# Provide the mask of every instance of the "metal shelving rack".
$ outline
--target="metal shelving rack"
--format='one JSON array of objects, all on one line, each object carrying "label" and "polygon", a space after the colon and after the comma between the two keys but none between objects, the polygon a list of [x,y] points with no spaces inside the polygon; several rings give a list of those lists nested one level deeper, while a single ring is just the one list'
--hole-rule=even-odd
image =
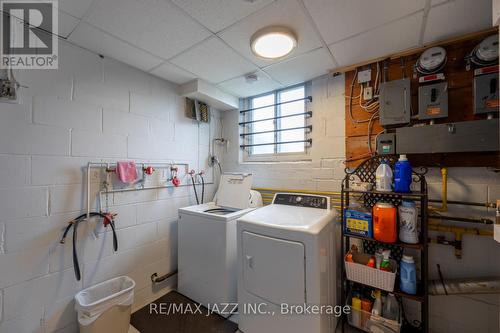
[{"label": "metal shelving rack", "polygon": [[[421,319],[420,332],[428,332],[429,305],[428,298],[428,238],[427,234],[428,226],[428,191],[425,176],[427,169],[422,167],[417,171],[413,170],[413,183],[419,183],[421,189],[417,192],[404,193],[350,190],[349,185],[350,181],[360,181],[375,184],[375,171],[383,160],[393,168],[398,156],[392,155],[377,155],[365,161],[353,170],[345,168],[346,175],[342,183],[341,198],[342,240],[342,263],[341,304],[346,304],[348,294],[354,284],[363,285],[356,282],[347,280],[343,258],[350,247],[349,237],[362,239],[365,248],[375,244],[391,250],[392,255],[399,262],[405,248],[414,249],[420,251],[420,282],[418,286],[416,295],[407,294],[399,290],[399,274],[396,279],[395,288],[393,292],[399,299],[404,298],[410,299],[421,303]],[[353,196],[369,210],[379,201],[390,202],[396,206],[400,204],[403,199],[415,200],[420,210],[420,242],[416,244],[408,244],[399,242],[391,244],[383,243],[367,237],[350,235],[344,232],[344,211]],[[342,319],[342,332],[344,327],[348,322],[345,314]],[[405,324],[405,317],[402,322]]]}]

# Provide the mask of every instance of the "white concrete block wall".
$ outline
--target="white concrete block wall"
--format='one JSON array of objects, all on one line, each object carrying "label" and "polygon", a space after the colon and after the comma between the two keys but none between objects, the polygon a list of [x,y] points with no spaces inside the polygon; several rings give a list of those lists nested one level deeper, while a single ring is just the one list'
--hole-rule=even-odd
[{"label": "white concrete block wall", "polygon": [[[344,174],[345,146],[345,117],[344,76],[340,76],[333,78],[321,77],[313,81],[312,88],[313,102],[311,106],[313,113],[313,145],[310,156],[310,160],[290,163],[243,163],[239,149],[238,112],[223,113],[224,137],[230,140],[229,147],[223,161],[225,170],[254,172],[254,186],[285,189],[298,189],[322,191],[339,191]],[[467,296],[439,296],[431,297],[431,316],[430,321],[432,332],[441,333],[467,333],[473,331],[495,333],[500,332],[499,324],[500,300],[499,295]],[[453,247],[431,244],[430,249],[429,260],[430,278],[437,278],[436,265],[438,262],[447,278],[493,276],[500,276],[500,265],[491,263],[498,263],[500,256],[500,245],[490,237],[466,235],[463,240],[463,259],[456,259]],[[493,202],[500,197],[500,174],[485,168],[450,168],[448,172],[448,200],[456,200],[480,202]],[[494,214],[492,209],[450,205],[447,214],[460,216],[493,218]],[[431,198],[440,199],[441,181],[439,169],[430,168],[427,178]],[[417,304],[410,303],[407,310],[411,318],[418,309]],[[478,227],[474,224],[461,223],[462,227]],[[448,234],[449,239],[454,239],[452,234]],[[485,228],[491,230],[491,226]]]},{"label": "white concrete block wall", "polygon": [[[207,163],[211,139],[220,129],[219,111],[214,110],[212,124],[198,124],[184,117],[184,102],[177,92],[177,86],[113,60],[105,59],[61,41],[59,47],[60,68],[56,70],[37,70],[17,71],[16,78],[29,88],[20,89],[20,104],[0,103],[0,333],[77,332],[73,295],[85,287],[122,274],[131,276],[137,283],[135,309],[158,297],[175,286],[175,277],[158,286],[152,287],[150,277],[152,273],[165,274],[177,267],[177,208],[195,203],[186,175],[188,169],[205,170],[211,184],[207,184],[206,197],[212,198],[215,187],[211,169]],[[108,196],[108,203],[112,212],[118,213],[116,220],[119,248],[117,253],[113,252],[111,233],[95,220],[80,225],[78,246],[82,275],[82,281],[75,280],[72,264],[71,234],[64,245],[58,242],[68,221],[81,214],[85,210],[86,184],[85,167],[89,161],[113,162],[124,159],[142,162],[168,162],[189,163],[189,167],[180,170],[180,177],[185,185],[178,188],[122,193]],[[104,173],[96,170],[91,173],[92,206],[96,207],[98,186],[104,179]],[[165,179],[165,175],[157,174],[146,182],[152,186]],[[95,230],[99,237],[92,237]]]}]

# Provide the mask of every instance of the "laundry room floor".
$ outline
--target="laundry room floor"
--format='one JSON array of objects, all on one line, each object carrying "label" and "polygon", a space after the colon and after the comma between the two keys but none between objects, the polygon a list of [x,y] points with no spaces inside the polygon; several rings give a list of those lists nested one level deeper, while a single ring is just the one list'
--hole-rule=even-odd
[{"label": "laundry room floor", "polygon": [[[203,307],[202,313],[190,314],[162,314],[150,313],[150,303],[139,310],[132,314],[131,323],[137,331],[132,330],[128,333],[133,333],[137,332],[144,333],[162,333],[166,332],[173,333],[239,333],[237,324],[216,314],[211,314],[207,316],[207,309]],[[160,303],[166,304],[164,306],[165,311],[171,304],[187,306],[189,303],[192,309],[196,309],[196,303],[176,291],[172,291],[153,302],[160,312]],[[343,333],[360,333],[361,331],[346,325]],[[343,332],[340,324],[336,331],[338,333]]]},{"label": "laundry room floor", "polygon": [[[156,307],[149,304],[132,314],[131,323],[140,333],[162,333],[166,332],[175,333],[235,333],[238,328],[236,324],[216,314],[207,315],[207,309],[203,308],[202,313],[190,313],[184,314],[178,313],[168,314],[164,311],[172,311],[173,306],[168,304],[174,304],[178,307],[190,308],[194,311],[197,307],[196,303],[175,291],[172,291],[155,301]],[[151,313],[150,308],[158,309],[158,314],[153,311]],[[161,309],[159,304],[164,304]]]}]

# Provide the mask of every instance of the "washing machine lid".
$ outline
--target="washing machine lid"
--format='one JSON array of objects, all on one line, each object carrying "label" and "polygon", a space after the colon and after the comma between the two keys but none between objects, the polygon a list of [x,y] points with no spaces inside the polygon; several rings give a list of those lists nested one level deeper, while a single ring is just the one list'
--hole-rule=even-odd
[{"label": "washing machine lid", "polygon": [[252,182],[252,174],[244,173],[224,173],[221,177],[218,190],[217,192],[216,205],[221,207],[235,209],[245,209],[249,207],[249,199]]},{"label": "washing machine lid", "polygon": [[336,211],[334,210],[292,206],[276,204],[272,204],[262,208],[257,209],[245,215],[239,219],[239,221],[268,227],[296,231],[301,231],[315,234],[322,230],[324,226],[331,222],[336,216]]},{"label": "washing machine lid", "polygon": [[222,207],[215,204],[215,202],[210,202],[208,203],[184,207],[178,209],[179,214],[184,214],[202,217],[213,219],[213,220],[228,221],[234,220],[253,210],[255,208],[239,209],[229,209],[227,213],[222,213],[218,210],[227,209]]}]

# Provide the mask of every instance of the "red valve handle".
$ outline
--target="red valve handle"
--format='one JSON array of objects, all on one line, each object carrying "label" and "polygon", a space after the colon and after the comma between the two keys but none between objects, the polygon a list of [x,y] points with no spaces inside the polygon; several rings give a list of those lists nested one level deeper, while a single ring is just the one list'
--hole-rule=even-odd
[{"label": "red valve handle", "polygon": [[144,168],[144,172],[148,175],[154,174],[152,173],[156,170],[153,167],[149,166]]},{"label": "red valve handle", "polygon": [[179,187],[181,182],[179,178],[176,177],[178,176],[174,176],[172,179],[172,183],[175,187]]}]

